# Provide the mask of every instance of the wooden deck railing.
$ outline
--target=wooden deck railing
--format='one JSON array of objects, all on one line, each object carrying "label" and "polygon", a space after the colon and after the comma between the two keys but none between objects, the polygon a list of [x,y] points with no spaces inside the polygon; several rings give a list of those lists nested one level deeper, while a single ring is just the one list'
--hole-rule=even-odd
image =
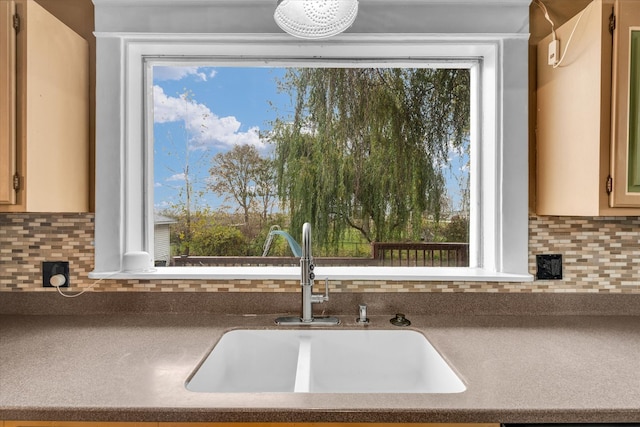
[{"label": "wooden deck railing", "polygon": [[[296,257],[271,257],[249,256],[245,257],[225,256],[177,256],[172,258],[173,265],[178,266],[300,266],[300,258]],[[342,266],[367,266],[378,265],[378,261],[371,258],[322,257],[314,257],[314,264],[319,265]]]},{"label": "wooden deck railing", "polygon": [[379,265],[390,266],[404,266],[461,267],[469,265],[468,248],[468,243],[435,243],[429,242],[411,243],[375,242],[372,244],[373,250],[373,258],[379,261]]},{"label": "wooden deck railing", "polygon": [[[369,258],[341,257],[314,257],[315,265],[340,266],[406,266],[463,267],[469,265],[468,252],[468,243],[390,243],[372,243],[373,256]],[[299,266],[299,258],[295,257],[223,256],[177,256],[172,258],[172,265],[179,266]]]}]

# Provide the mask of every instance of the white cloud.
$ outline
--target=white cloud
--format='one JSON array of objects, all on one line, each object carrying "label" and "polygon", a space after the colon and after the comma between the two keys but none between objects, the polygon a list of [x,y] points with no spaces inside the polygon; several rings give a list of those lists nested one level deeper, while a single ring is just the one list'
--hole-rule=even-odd
[{"label": "white cloud", "polygon": [[154,187],[159,188],[157,187],[162,187],[163,185],[162,183],[158,182],[157,181],[154,185]]},{"label": "white cloud", "polygon": [[191,145],[193,149],[205,148],[209,146],[226,147],[231,147],[235,145],[252,145],[262,149],[266,144],[260,138],[259,129],[256,125],[245,132],[240,132],[241,123],[234,116],[220,117],[215,114],[204,104],[186,100],[180,97],[172,97],[165,94],[162,88],[156,85],[153,89],[154,103],[154,123],[183,122],[191,140]]},{"label": "white cloud", "polygon": [[175,174],[167,178],[166,181],[170,182],[175,181],[185,181],[185,174],[183,173],[177,173],[179,174]]},{"label": "white cloud", "polygon": [[154,208],[156,211],[165,209],[166,208],[171,207],[171,205],[168,201],[164,200],[154,204]]},{"label": "white cloud", "polygon": [[[173,80],[180,80],[188,76],[193,76],[202,81],[207,81],[207,74],[200,71],[200,67],[169,66],[154,66],[153,73],[154,80],[160,81]],[[215,70],[209,74],[209,77],[215,77]]]}]

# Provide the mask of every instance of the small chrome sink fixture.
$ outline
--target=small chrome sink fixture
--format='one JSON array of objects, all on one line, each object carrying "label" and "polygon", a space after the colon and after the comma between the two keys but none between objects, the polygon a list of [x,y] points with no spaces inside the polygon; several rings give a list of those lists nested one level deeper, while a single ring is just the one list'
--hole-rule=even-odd
[{"label": "small chrome sink fixture", "polygon": [[277,392],[292,393],[458,393],[466,390],[466,386],[421,332],[410,330],[289,330],[236,330],[225,333],[187,383],[185,388],[194,392],[227,393]]}]

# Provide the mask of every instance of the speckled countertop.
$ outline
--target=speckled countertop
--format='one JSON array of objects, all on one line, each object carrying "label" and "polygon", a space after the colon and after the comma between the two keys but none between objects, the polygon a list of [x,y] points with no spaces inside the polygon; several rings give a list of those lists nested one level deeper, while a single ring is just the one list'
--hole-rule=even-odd
[{"label": "speckled countertop", "polygon": [[[230,394],[196,393],[185,390],[184,382],[225,331],[240,328],[275,328],[273,313],[227,314],[131,308],[125,310],[113,303],[111,313],[78,310],[78,314],[69,314],[64,307],[57,313],[27,309],[8,309],[6,294],[0,294],[0,355],[0,419],[139,421],[347,422],[573,422],[640,422],[640,319],[636,309],[616,311],[610,307],[587,315],[581,309],[570,315],[566,306],[585,306],[581,301],[553,300],[551,309],[537,315],[516,313],[522,301],[515,303],[495,299],[497,315],[484,312],[486,302],[465,302],[456,309],[418,309],[406,301],[412,329],[422,332],[458,373],[467,386],[466,392],[454,394],[312,394],[276,393]],[[370,329],[395,328],[387,322],[394,312],[372,314]],[[340,315],[343,322],[338,328],[359,328],[352,314]],[[385,307],[384,297],[371,297],[374,308]],[[420,308],[434,301],[421,301]],[[44,301],[52,297],[37,296]]]}]

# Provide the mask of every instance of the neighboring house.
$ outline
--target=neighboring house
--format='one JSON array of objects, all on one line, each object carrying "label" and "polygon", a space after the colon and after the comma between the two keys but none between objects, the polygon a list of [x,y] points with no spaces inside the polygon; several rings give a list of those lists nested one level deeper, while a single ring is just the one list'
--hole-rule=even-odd
[{"label": "neighboring house", "polygon": [[170,225],[176,223],[177,221],[171,218],[155,214],[154,215],[154,234],[155,238],[154,243],[154,262],[155,266],[168,266],[171,258],[170,235]]}]

